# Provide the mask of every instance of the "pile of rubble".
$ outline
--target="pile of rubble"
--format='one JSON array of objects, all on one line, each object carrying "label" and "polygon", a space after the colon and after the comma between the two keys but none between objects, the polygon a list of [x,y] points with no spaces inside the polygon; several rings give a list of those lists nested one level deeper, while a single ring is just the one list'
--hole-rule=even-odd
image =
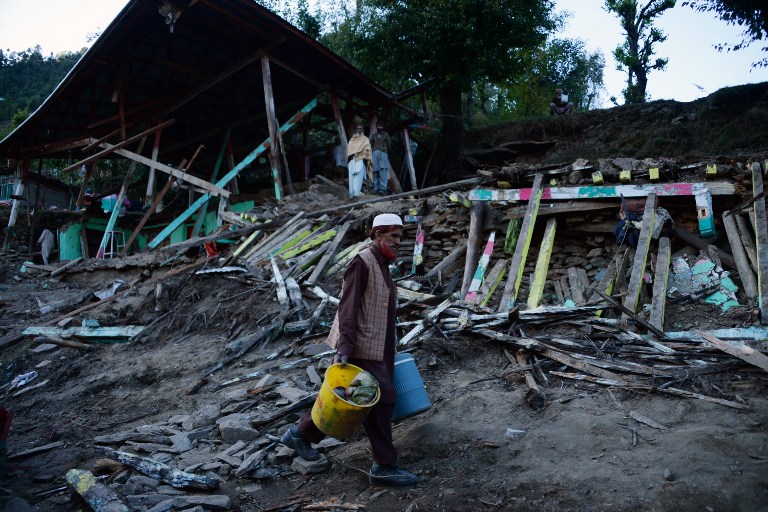
[{"label": "pile of rubble", "polygon": [[[400,213],[405,221],[405,243],[392,273],[398,286],[399,349],[425,353],[420,363],[427,366],[437,353],[454,353],[457,339],[483,340],[502,346],[510,364],[504,373],[486,378],[521,377],[528,388],[528,404],[536,409],[547,406],[547,387],[555,381],[576,381],[703,400],[740,410],[750,410],[749,402],[708,383],[705,376],[756,367],[768,372],[764,343],[768,332],[757,324],[761,308],[754,293],[745,291],[746,268],[759,276],[762,264],[749,240],[760,240],[760,221],[748,237],[728,237],[728,245],[690,233],[692,227],[714,217],[712,212],[696,212],[693,199],[667,195],[671,184],[637,183],[638,246],[619,245],[612,230],[628,208],[619,195],[596,196],[593,189],[587,199],[556,200],[557,183],[544,187],[545,171],[538,168],[482,178],[505,188],[486,189],[477,178],[445,186],[422,199],[403,194],[311,211],[296,208],[303,202],[293,200],[288,212],[260,209],[230,217],[232,229],[168,246],[158,251],[119,259],[74,261],[49,267],[29,264],[6,275],[0,299],[14,316],[33,315],[39,320],[20,329],[5,323],[3,368],[11,368],[1,389],[10,408],[24,412],[40,402],[31,397],[54,384],[44,375],[56,365],[35,366],[35,378],[10,390],[11,378],[29,372],[17,347],[63,346],[85,354],[102,341],[156,344],[202,332],[215,333],[216,362],[199,373],[184,394],[215,393],[217,403],[159,422],[93,437],[94,451],[103,457],[90,472],[72,467],[65,479],[95,510],[231,510],[234,506],[230,496],[216,492],[223,481],[241,481],[243,492],[254,493],[278,477],[324,471],[329,460],[306,462],[278,443],[280,434],[312,404],[332,355],[322,343],[334,314],[345,264],[367,245],[366,232],[373,215],[385,211]],[[84,278],[100,284],[96,298],[90,291],[64,303],[45,303],[38,293],[13,297],[12,283],[65,287]],[[716,197],[732,216],[759,211],[762,190],[754,190],[753,200],[739,206],[731,185],[703,181],[701,189],[732,191]],[[306,500],[271,509],[311,510],[356,509],[354,503],[310,503]],[[236,240],[230,250],[200,256],[202,244],[224,239]],[[28,457],[57,447],[55,443],[11,452],[8,461]],[[62,483],[36,493],[37,498],[51,496],[65,488]],[[262,358],[250,358],[256,347],[269,354]],[[330,439],[322,446],[327,452],[340,443]],[[742,217],[739,226],[746,229],[754,215]],[[653,223],[665,213],[675,222]],[[19,260],[11,255],[5,259],[17,267]],[[520,189],[507,188],[513,178]]]}]

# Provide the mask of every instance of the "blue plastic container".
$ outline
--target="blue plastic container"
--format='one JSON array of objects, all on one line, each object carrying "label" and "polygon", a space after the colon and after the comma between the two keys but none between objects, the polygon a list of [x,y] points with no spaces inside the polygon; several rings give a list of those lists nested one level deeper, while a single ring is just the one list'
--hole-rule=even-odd
[{"label": "blue plastic container", "polygon": [[398,420],[411,417],[429,409],[432,405],[427,395],[424,383],[419,373],[413,357],[410,353],[401,353],[395,355],[394,380],[394,384],[396,392],[396,404],[393,411],[392,420]]}]

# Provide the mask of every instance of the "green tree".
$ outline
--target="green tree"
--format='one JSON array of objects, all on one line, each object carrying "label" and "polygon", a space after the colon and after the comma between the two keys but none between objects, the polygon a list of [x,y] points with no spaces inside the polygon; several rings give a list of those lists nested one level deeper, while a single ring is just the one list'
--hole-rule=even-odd
[{"label": "green tree", "polygon": [[677,0],[650,0],[641,5],[635,0],[605,0],[605,6],[607,10],[617,15],[625,32],[626,40],[614,50],[614,55],[618,63],[618,69],[627,72],[627,87],[623,91],[626,103],[641,103],[646,101],[646,92],[649,72],[653,70],[663,70],[668,62],[666,58],[654,58],[654,44],[666,41],[666,36],[657,28],[653,26],[654,19],[667,10],[675,6]]},{"label": "green tree", "polygon": [[496,83],[515,79],[524,69],[526,51],[541,45],[555,24],[551,14],[554,4],[549,0],[417,0],[406,2],[391,0],[366,0],[361,18],[364,30],[359,33],[356,45],[360,48],[360,64],[363,69],[383,83],[392,87],[391,77],[402,77],[414,83],[434,77],[442,118],[441,136],[432,167],[441,171],[433,175],[437,181],[448,178],[457,167],[464,144],[464,124],[462,94],[468,92],[473,82],[482,78]]},{"label": "green tree", "polygon": [[[768,11],[764,1],[748,0],[691,0],[682,2],[684,6],[688,6],[697,11],[704,12],[716,12],[719,18],[729,24],[743,27],[743,39],[738,43],[734,44],[724,43],[716,45],[717,51],[737,51],[748,46],[756,41],[764,41],[762,49],[764,54],[768,54]],[[752,67],[768,67],[768,55],[754,63]]]}]

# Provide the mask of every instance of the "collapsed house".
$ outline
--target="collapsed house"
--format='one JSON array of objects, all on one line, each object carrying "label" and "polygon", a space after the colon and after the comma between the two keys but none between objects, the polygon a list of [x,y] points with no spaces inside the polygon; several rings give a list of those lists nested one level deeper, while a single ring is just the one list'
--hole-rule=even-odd
[{"label": "collapsed house", "polygon": [[[126,184],[107,205],[107,216],[69,224],[61,237],[60,263],[39,266],[11,248],[4,254],[11,266],[1,300],[9,315],[3,327],[4,406],[2,440],[9,448],[5,471],[23,473],[14,465],[61,451],[54,477],[36,481],[34,499],[61,506],[72,489],[94,510],[235,510],[233,497],[219,489],[237,481],[241,501],[274,510],[360,510],[367,505],[345,494],[328,499],[267,494],[273,483],[295,480],[302,486],[327,467],[340,442],[327,440],[321,461],[306,462],[278,443],[280,434],[312,404],[332,355],[323,343],[334,315],[345,265],[364,247],[371,219],[380,212],[400,213],[405,223],[404,243],[392,272],[398,287],[398,349],[414,353],[423,372],[458,354],[456,342],[497,347],[505,360],[497,375],[479,375],[466,386],[497,378],[526,389],[525,402],[534,412],[548,408],[561,388],[623,390],[699,401],[742,412],[754,411],[754,405],[737,390],[768,371],[765,348],[767,232],[763,164],[745,157],[723,165],[705,159],[692,164],[666,159],[603,159],[555,165],[480,163],[490,151],[470,155],[480,169],[472,177],[420,190],[412,172],[411,188],[388,196],[350,201],[344,185],[317,175],[299,187],[288,130],[330,129],[343,140],[352,116],[362,111],[406,124],[411,111],[358,72],[267,11],[249,2],[193,2],[157,13],[155,4],[133,1],[119,16],[38,112],[0,144],[0,153],[20,160],[73,154],[71,169],[88,168],[113,153],[150,167],[145,212],[118,217]],[[85,446],[47,439],[36,430],[57,403],[78,403],[97,394],[108,419],[85,435]],[[274,197],[232,201],[242,195],[236,180],[255,169],[268,150],[262,166]],[[188,206],[157,223],[156,210],[175,181],[190,186]],[[116,368],[104,351],[113,351],[128,360],[162,346],[159,366],[147,369]],[[644,429],[667,430],[663,420],[632,410],[628,416]],[[507,144],[519,151],[542,149],[531,141]],[[16,441],[7,435],[12,421],[24,423]],[[78,372],[90,375],[85,386],[70,382]],[[13,209],[18,212],[24,200],[18,187]],[[379,492],[365,496],[372,510]],[[170,176],[159,192],[159,172]]]}]

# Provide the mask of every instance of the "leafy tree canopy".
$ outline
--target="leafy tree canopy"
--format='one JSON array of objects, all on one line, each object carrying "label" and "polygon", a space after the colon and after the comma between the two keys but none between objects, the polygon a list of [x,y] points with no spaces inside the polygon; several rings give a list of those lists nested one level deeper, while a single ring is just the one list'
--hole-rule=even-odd
[{"label": "leafy tree canopy", "polygon": [[677,0],[649,0],[643,3],[633,0],[605,0],[605,6],[608,11],[614,13],[619,19],[626,36],[625,42],[614,50],[614,55],[618,63],[618,69],[627,72],[627,86],[623,91],[626,103],[641,103],[646,101],[646,94],[648,75],[652,70],[664,70],[669,59],[655,57],[654,44],[666,41],[666,36],[657,28],[653,26],[654,19],[667,10],[675,6]]},{"label": "leafy tree canopy", "polygon": [[[702,12],[708,11],[717,13],[720,19],[731,25],[743,27],[743,40],[735,44],[723,43],[715,46],[720,51],[736,51],[747,47],[755,41],[765,41],[761,51],[768,54],[768,10],[764,1],[748,0],[686,0],[682,5],[690,7],[695,10]],[[768,55],[757,62],[753,63],[753,67],[768,67]]]}]

